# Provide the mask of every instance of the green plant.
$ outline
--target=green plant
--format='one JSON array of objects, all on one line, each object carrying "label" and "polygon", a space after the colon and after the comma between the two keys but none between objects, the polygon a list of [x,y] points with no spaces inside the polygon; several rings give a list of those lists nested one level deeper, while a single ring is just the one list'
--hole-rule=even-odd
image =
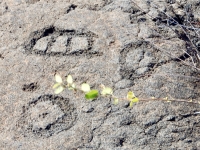
[{"label": "green plant", "polygon": [[184,102],[200,104],[200,102],[195,102],[191,100],[184,100],[172,99],[168,99],[168,97],[164,98],[155,98],[153,97],[149,99],[140,99],[134,95],[135,94],[131,91],[128,92],[126,98],[119,98],[115,96],[114,96],[112,88],[108,87],[106,87],[103,85],[99,86],[101,87],[101,91],[99,94],[99,91],[95,89],[91,89],[90,85],[86,83],[81,84],[81,86],[80,87],[76,86],[71,75],[68,75],[66,79],[63,81],[60,75],[56,74],[55,77],[55,81],[57,82],[53,85],[54,93],[57,94],[61,93],[63,90],[67,88],[69,90],[75,91],[80,91],[85,94],[85,99],[90,100],[92,101],[101,96],[104,97],[108,97],[113,99],[114,100],[113,102],[115,105],[118,104],[119,100],[125,100],[129,101],[129,106],[132,107],[134,103],[136,103],[140,101],[148,101],[153,100],[170,102],[175,101],[180,102]]},{"label": "green plant", "polygon": [[[89,84],[85,83],[81,84],[81,87],[76,86],[71,75],[68,75],[65,81],[63,81],[60,75],[56,74],[55,76],[55,80],[56,82],[53,86],[53,87],[55,94],[57,94],[61,93],[64,89],[68,88],[68,90],[79,91],[83,92],[85,95],[85,99],[90,100],[94,100],[100,96],[105,97],[109,97],[114,99],[114,104],[118,104],[118,102],[120,98],[118,98],[115,96],[114,96],[112,88],[108,87],[106,87],[103,85],[99,86],[101,87],[101,91],[99,94],[99,91],[95,89],[91,89]],[[134,94],[132,91],[129,91],[127,94],[127,99],[125,99],[130,101],[130,107],[132,107],[134,103],[139,102],[139,100]]]}]

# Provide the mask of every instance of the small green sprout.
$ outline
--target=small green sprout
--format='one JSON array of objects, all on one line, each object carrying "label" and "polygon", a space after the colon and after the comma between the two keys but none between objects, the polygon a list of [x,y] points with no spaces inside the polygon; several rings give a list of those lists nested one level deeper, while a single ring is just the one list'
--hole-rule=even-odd
[{"label": "small green sprout", "polygon": [[98,90],[91,90],[85,94],[85,98],[88,100],[93,100],[97,98],[98,96]]},{"label": "small green sprout", "polygon": [[169,97],[165,97],[164,100],[168,101],[166,102],[170,102],[172,101],[167,98]]},{"label": "small green sprout", "polygon": [[70,75],[68,75],[66,80],[67,80],[68,85],[69,84],[72,84],[73,82],[72,76]]},{"label": "small green sprout", "polygon": [[68,75],[66,79],[66,80],[68,84],[67,83],[68,90],[75,90],[75,84],[73,83],[73,79],[71,75]]},{"label": "small green sprout", "polygon": [[130,107],[132,107],[134,103],[139,102],[139,99],[136,97],[132,99],[130,103]]},{"label": "small green sprout", "polygon": [[135,96],[133,92],[131,91],[130,90],[127,94],[127,99],[130,100],[130,107],[132,107],[134,103],[139,102],[139,99],[136,97]]},{"label": "small green sprout", "polygon": [[[57,82],[53,85],[53,89],[55,89],[55,94],[59,94],[60,93],[66,88],[68,88],[70,90],[79,90],[85,93],[85,98],[88,100],[92,100],[96,99],[99,95],[99,94],[98,90],[91,90],[89,84],[85,83],[82,84],[80,89],[75,87],[75,85],[73,81],[73,79],[71,75],[68,75],[66,79],[67,84],[64,83],[60,75],[56,74],[55,77],[55,81]],[[102,96],[109,96],[114,99],[114,104],[118,104],[119,100],[118,98],[113,95],[113,91],[112,88],[108,87],[106,87],[103,85],[101,85],[102,90],[101,93]],[[127,98],[130,102],[130,106],[132,106],[134,102],[135,103],[139,101],[140,100],[136,97],[135,96],[133,92],[129,91],[127,95]]]},{"label": "small green sprout", "polygon": [[61,84],[60,83],[56,83],[53,85],[53,89],[54,89],[58,88]]},{"label": "small green sprout", "polygon": [[93,100],[97,98],[98,96],[98,91],[96,90],[92,90],[90,89],[90,85],[86,83],[84,83],[81,85],[81,89],[85,94],[85,98],[88,100]]},{"label": "small green sprout", "polygon": [[135,96],[133,92],[131,91],[130,90],[127,94],[127,98],[128,100],[132,100]]},{"label": "small green sprout", "polygon": [[103,96],[110,95],[114,94],[113,93],[113,90],[112,89],[108,87],[104,87],[101,93]]},{"label": "small green sprout", "polygon": [[55,76],[55,81],[58,83],[62,83],[63,82],[61,76],[57,74]]},{"label": "small green sprout", "polygon": [[59,87],[55,89],[55,94],[57,94],[61,93],[64,89],[64,87],[63,86],[59,86]]},{"label": "small green sprout", "polygon": [[63,83],[62,79],[60,75],[56,74],[55,77],[55,81],[57,82],[53,85],[53,89],[55,89],[55,94],[57,94],[61,93],[64,89]]},{"label": "small green sprout", "polygon": [[[55,77],[55,81],[57,82],[53,85],[53,89],[55,89],[55,94],[59,94],[60,93],[66,88],[67,88],[70,90],[72,90],[77,91],[77,90],[81,91],[85,93],[85,99],[89,100],[93,100],[97,98],[98,98],[99,94],[98,90],[91,90],[90,85],[86,83],[83,83],[81,86],[81,88],[75,86],[75,84],[71,75],[68,75],[64,83],[60,75],[56,74]],[[115,105],[118,104],[119,100],[128,100],[130,101],[129,106],[132,107],[134,103],[140,102],[139,101],[139,99],[135,96],[133,92],[131,91],[128,92],[127,95],[126,99],[122,98],[115,97],[113,94],[113,92],[112,88],[108,87],[105,87],[104,85],[100,85],[101,89],[102,89],[100,97],[101,96],[109,96],[109,97],[114,99],[114,102],[113,102]],[[200,102],[193,102],[193,100],[192,99],[188,101],[184,100],[169,100],[168,97],[162,98],[164,99],[160,99],[153,97],[150,99],[140,99],[140,101],[148,101],[153,99],[154,100],[160,100],[169,102],[176,101],[184,102],[195,103],[200,104]]]},{"label": "small green sprout", "polygon": [[119,100],[118,98],[114,98],[114,105],[117,105]]},{"label": "small green sprout", "polygon": [[81,86],[81,90],[86,93],[90,91],[90,85],[85,83],[84,82]]}]

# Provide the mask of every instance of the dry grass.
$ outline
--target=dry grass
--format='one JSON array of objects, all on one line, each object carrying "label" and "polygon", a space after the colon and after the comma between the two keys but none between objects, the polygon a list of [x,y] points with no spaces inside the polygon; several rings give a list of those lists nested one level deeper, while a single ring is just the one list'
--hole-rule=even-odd
[{"label": "dry grass", "polygon": [[[161,15],[160,20],[154,21],[157,19],[146,12],[139,6],[133,1],[132,1],[135,6],[141,11],[151,20],[155,22],[157,29],[166,27],[171,29],[172,30],[177,34],[179,38],[185,41],[187,46],[185,50],[181,49],[180,51],[183,51],[184,55],[181,57],[176,57],[177,60],[183,64],[184,64],[195,69],[195,70],[199,72],[200,70],[200,42],[195,42],[200,39],[200,33],[199,35],[200,29],[200,22],[196,20],[192,16],[192,10],[188,8],[183,9],[185,15],[183,21],[182,19],[183,24],[180,24],[177,19],[178,18],[174,18],[168,14],[169,13],[163,11],[157,6],[152,2],[147,1],[147,3],[157,10]],[[176,56],[175,54],[168,51],[160,47],[156,46],[156,40],[154,40],[150,42],[155,47],[161,51],[166,55],[174,57]],[[164,39],[166,39],[169,37],[164,36],[159,33],[154,29],[152,29],[156,32]],[[159,26],[159,21],[163,23],[162,26]]]}]

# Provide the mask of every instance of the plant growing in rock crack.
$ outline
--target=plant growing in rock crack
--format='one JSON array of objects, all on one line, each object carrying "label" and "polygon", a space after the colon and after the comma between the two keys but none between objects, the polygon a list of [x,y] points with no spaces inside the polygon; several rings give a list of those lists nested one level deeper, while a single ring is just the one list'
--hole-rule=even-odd
[{"label": "plant growing in rock crack", "polygon": [[59,94],[60,93],[67,88],[69,90],[75,91],[80,91],[84,93],[85,97],[85,99],[90,100],[94,100],[99,97],[101,96],[104,97],[108,97],[113,99],[115,105],[118,104],[119,100],[125,100],[129,101],[129,106],[132,107],[134,103],[136,103],[140,101],[148,101],[153,100],[170,102],[175,101],[180,102],[184,102],[191,103],[200,104],[200,102],[195,102],[191,100],[185,100],[179,99],[181,100],[175,99],[168,99],[168,97],[164,98],[155,98],[153,97],[149,99],[140,99],[134,95],[135,94],[131,91],[128,92],[126,98],[119,98],[115,96],[114,96],[112,88],[108,87],[103,86],[105,85],[100,85],[101,89],[101,90],[100,94],[99,91],[95,89],[91,89],[90,85],[86,83],[81,84],[81,86],[80,87],[76,86],[71,75],[68,75],[64,82],[60,75],[56,74],[55,76],[55,80],[56,82],[53,86],[54,92],[55,94]]}]

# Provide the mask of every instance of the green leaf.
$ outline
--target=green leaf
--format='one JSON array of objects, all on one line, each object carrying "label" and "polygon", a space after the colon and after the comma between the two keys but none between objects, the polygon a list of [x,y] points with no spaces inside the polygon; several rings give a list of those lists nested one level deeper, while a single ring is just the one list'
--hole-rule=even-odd
[{"label": "green leaf", "polygon": [[131,101],[129,106],[132,107],[133,106],[133,102]]},{"label": "green leaf", "polygon": [[85,94],[85,98],[88,100],[92,100],[98,97],[98,91],[96,90],[93,90],[89,91],[89,92]]},{"label": "green leaf", "polygon": [[113,90],[111,88],[107,87],[105,87],[102,91],[101,93],[103,96],[108,95],[112,95],[113,94]]},{"label": "green leaf", "polygon": [[57,94],[61,93],[64,89],[64,87],[63,86],[59,86],[59,87],[55,89],[54,93]]},{"label": "green leaf", "polygon": [[71,85],[73,89],[74,87],[75,89],[75,84],[74,83]]},{"label": "green leaf", "polygon": [[55,77],[55,81],[58,83],[62,83],[62,79],[60,75],[56,74]]},{"label": "green leaf", "polygon": [[74,90],[74,88],[70,87],[69,86],[68,90]]},{"label": "green leaf", "polygon": [[67,78],[67,82],[68,84],[72,84],[73,82],[72,76],[70,75],[68,75]]},{"label": "green leaf", "polygon": [[68,84],[68,90],[74,90],[75,88],[75,84],[73,83],[74,84],[69,85],[71,84]]},{"label": "green leaf", "polygon": [[139,99],[137,97],[134,98],[130,101],[134,103],[139,102]]},{"label": "green leaf", "polygon": [[139,99],[136,97],[132,99],[130,103],[130,107],[132,107],[134,103],[139,102]]},{"label": "green leaf", "polygon": [[60,83],[56,83],[53,85],[53,89],[57,88],[62,84]]},{"label": "green leaf", "polygon": [[85,91],[85,93],[90,91],[90,85],[85,83],[84,82],[81,86],[81,89],[84,93]]},{"label": "green leaf", "polygon": [[130,90],[127,94],[127,98],[128,100],[132,100],[135,96],[133,92],[131,91]]},{"label": "green leaf", "polygon": [[114,105],[117,105],[119,100],[116,98],[114,98]]}]

